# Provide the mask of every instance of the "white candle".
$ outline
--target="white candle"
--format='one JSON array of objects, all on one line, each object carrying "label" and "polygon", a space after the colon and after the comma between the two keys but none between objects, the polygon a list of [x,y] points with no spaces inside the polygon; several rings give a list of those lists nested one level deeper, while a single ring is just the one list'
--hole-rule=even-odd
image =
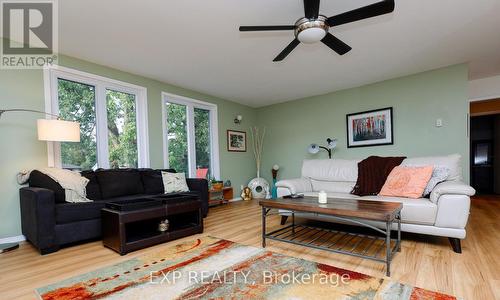
[{"label": "white candle", "polygon": [[326,204],[327,202],[327,193],[324,191],[320,191],[318,194],[318,202],[322,204]]}]

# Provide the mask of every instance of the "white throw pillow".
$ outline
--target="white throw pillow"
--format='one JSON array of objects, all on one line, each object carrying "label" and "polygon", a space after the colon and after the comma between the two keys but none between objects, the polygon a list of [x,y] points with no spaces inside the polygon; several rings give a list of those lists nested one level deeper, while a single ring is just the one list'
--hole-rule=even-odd
[{"label": "white throw pillow", "polygon": [[161,171],[162,176],[162,180],[164,185],[164,190],[165,194],[169,193],[180,192],[185,192],[189,191],[189,189],[186,182],[185,174],[183,173],[175,173],[165,172]]}]

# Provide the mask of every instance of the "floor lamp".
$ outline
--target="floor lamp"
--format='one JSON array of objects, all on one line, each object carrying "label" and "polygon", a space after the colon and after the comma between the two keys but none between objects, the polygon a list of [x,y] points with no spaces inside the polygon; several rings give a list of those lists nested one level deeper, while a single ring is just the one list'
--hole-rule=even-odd
[{"label": "floor lamp", "polygon": [[[55,117],[58,119],[41,119],[37,120],[38,140],[42,141],[63,142],[80,142],[80,126],[78,122],[61,120],[59,116],[54,114],[48,113],[42,111],[26,109],[0,109],[0,119],[5,112],[26,112],[37,113]],[[0,244],[0,253],[11,251],[19,247],[19,243],[7,243],[3,244]]]}]

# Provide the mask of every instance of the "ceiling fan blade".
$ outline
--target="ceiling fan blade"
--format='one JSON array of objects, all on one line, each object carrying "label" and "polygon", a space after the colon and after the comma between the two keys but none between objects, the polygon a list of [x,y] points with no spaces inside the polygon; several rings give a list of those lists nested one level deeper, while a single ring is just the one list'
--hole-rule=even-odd
[{"label": "ceiling fan blade", "polygon": [[273,59],[274,62],[278,61],[282,61],[300,42],[299,40],[295,39],[280,53],[280,54]]},{"label": "ceiling fan blade", "polygon": [[356,21],[373,17],[393,12],[395,5],[394,0],[385,0],[373,4],[350,11],[328,18],[327,22],[329,26],[336,26]]},{"label": "ceiling fan blade", "polygon": [[318,16],[319,12],[320,0],[304,0],[304,7],[305,17],[311,19],[316,19]]},{"label": "ceiling fan blade", "polygon": [[295,25],[272,25],[270,26],[241,26],[239,27],[239,31],[264,31],[283,30],[293,30],[295,29]]},{"label": "ceiling fan blade", "polygon": [[321,41],[330,48],[339,54],[339,55],[343,55],[350,51],[352,48],[336,37],[329,33],[327,33],[327,34]]}]

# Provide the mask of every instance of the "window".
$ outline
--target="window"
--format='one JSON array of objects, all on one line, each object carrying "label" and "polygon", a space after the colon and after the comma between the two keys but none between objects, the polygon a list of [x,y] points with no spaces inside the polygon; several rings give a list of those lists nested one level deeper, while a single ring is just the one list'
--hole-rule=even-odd
[{"label": "window", "polygon": [[163,117],[164,139],[164,155],[165,167],[174,169],[178,172],[184,172],[188,177],[209,178],[214,177],[220,179],[218,152],[217,105],[179,96],[163,93]]},{"label": "window", "polygon": [[109,164],[111,168],[130,167],[138,167],[137,132],[136,127],[136,95],[108,89],[106,91],[107,116],[108,138]]},{"label": "window", "polygon": [[97,165],[97,154],[95,99],[95,86],[80,83],[63,79],[58,79],[59,114],[62,119],[78,121],[80,124],[80,143],[70,143],[64,142],[60,144],[62,166],[66,168],[77,169],[89,169]]},{"label": "window", "polygon": [[46,103],[48,112],[60,115],[62,119],[80,122],[81,138],[80,143],[49,143],[49,165],[69,169],[80,170],[103,168],[149,167],[147,127],[146,89],[141,87],[78,71],[59,67],[55,69],[49,69],[45,71],[46,95]]}]

